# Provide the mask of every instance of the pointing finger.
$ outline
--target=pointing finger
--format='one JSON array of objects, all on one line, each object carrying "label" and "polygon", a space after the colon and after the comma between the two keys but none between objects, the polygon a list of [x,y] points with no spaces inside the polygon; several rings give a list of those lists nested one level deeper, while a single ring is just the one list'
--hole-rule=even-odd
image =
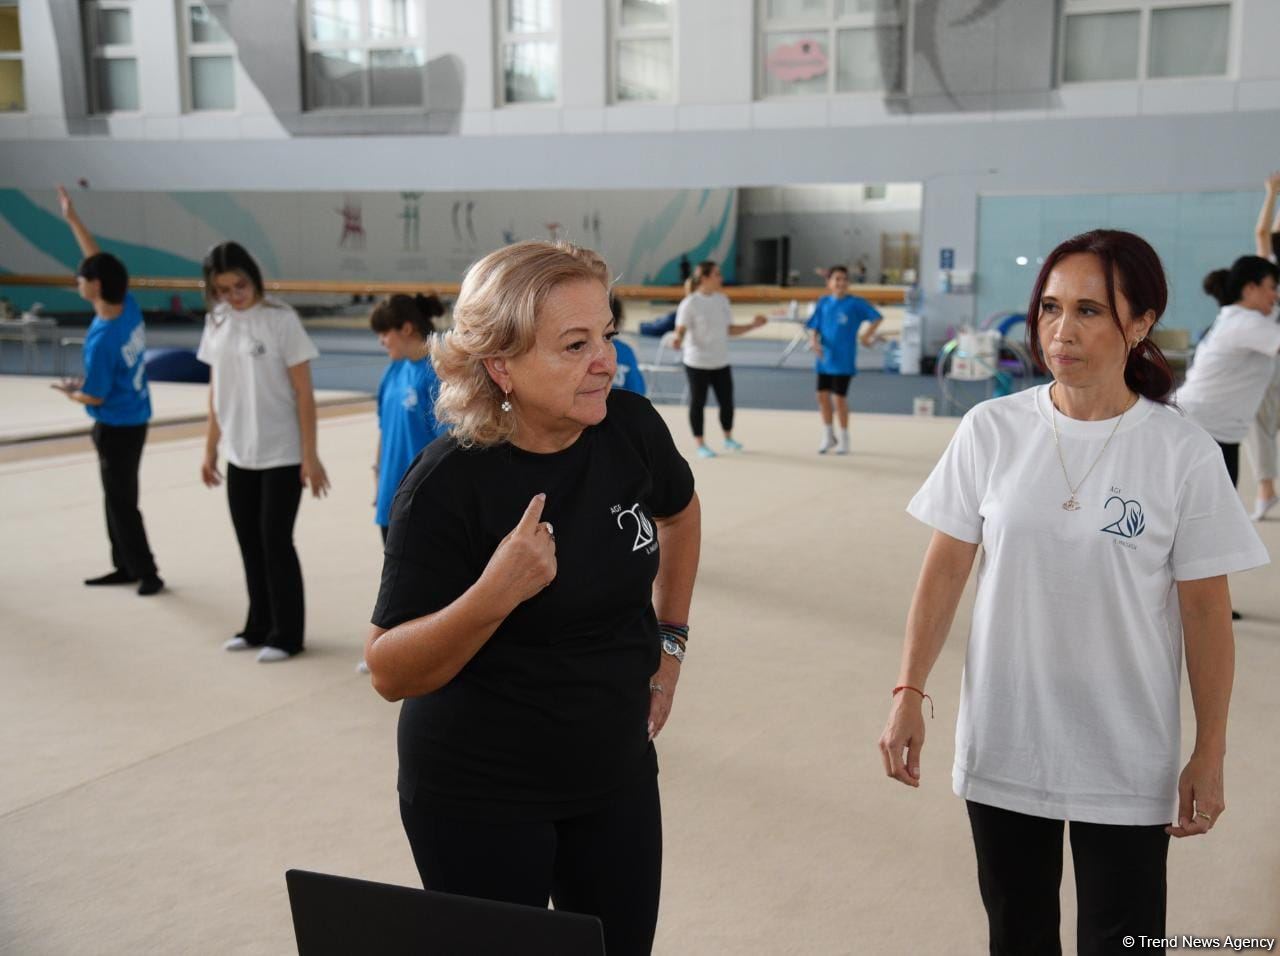
[{"label": "pointing finger", "polygon": [[546,496],[543,492],[533,497],[515,529],[517,533],[525,533],[532,534],[536,529],[541,519],[545,504]]}]

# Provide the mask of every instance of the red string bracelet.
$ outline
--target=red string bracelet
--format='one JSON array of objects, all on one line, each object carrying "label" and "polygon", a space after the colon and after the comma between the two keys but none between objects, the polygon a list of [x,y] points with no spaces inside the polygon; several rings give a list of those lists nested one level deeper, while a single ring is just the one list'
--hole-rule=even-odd
[{"label": "red string bracelet", "polygon": [[934,704],[932,698],[927,694],[918,688],[908,685],[901,685],[894,688],[891,696],[895,696],[900,692],[904,690],[912,690],[930,703],[930,714],[931,720],[934,716]]}]

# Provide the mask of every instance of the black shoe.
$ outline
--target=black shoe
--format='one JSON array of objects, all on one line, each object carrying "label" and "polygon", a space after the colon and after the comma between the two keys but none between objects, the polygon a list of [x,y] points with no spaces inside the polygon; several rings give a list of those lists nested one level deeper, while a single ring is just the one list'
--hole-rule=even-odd
[{"label": "black shoe", "polygon": [[1244,617],[1238,612],[1233,609],[1231,612],[1231,620],[1236,621],[1240,620]]},{"label": "black shoe", "polygon": [[164,587],[164,582],[157,574],[152,574],[143,578],[137,589],[137,593],[143,596],[147,596],[155,594],[161,591]]},{"label": "black shoe", "polygon": [[117,569],[109,573],[94,578],[86,579],[83,583],[87,586],[97,586],[130,584],[137,583],[138,579],[130,575],[125,571]]}]

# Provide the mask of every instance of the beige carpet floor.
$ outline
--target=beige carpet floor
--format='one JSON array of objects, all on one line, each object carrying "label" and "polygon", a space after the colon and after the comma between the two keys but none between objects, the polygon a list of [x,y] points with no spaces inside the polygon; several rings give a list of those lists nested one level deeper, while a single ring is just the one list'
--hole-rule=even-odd
[{"label": "beige carpet floor", "polygon": [[[108,568],[96,463],[86,444],[0,463],[0,947],[3,954],[284,954],[295,951],[283,871],[302,867],[412,885],[416,876],[396,815],[394,737],[397,708],[382,701],[354,671],[377,584],[381,555],[369,505],[376,427],[371,414],[324,419],[320,447],[335,486],[330,499],[303,503],[297,534],[308,590],[308,653],[283,665],[265,666],[218,649],[243,619],[243,580],[223,494],[199,484],[200,439],[156,432],[143,460],[143,512],[169,591],[146,600],[125,589],[85,589],[79,580]],[[883,778],[876,746],[897,668],[904,617],[928,533],[901,510],[947,442],[955,421],[866,415],[855,420],[856,453],[844,459],[814,455],[815,414],[746,411],[736,431],[748,453],[694,463],[705,514],[703,562],[695,598],[692,644],[670,723],[660,740],[667,859],[657,949],[662,954],[982,953],[985,931],[963,803],[949,792],[952,739],[969,599],[930,684],[939,706],[923,762],[924,787],[912,792]],[[1233,579],[1239,661],[1228,761],[1228,812],[1211,836],[1172,845],[1169,932],[1274,936],[1280,933],[1280,771],[1276,732],[1280,618],[1274,568]],[[1064,881],[1063,941],[1074,950],[1070,871]],[[1280,520],[1261,527],[1273,554],[1280,549]],[[663,409],[687,449],[682,410]]]}]

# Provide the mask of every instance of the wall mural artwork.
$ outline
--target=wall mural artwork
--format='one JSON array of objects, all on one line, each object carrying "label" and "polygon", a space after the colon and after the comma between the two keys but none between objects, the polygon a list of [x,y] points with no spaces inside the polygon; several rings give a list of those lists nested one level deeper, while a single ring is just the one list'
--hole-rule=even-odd
[{"label": "wall mural artwork", "polygon": [[[894,111],[921,113],[1028,108],[1028,98],[1043,100],[1038,105],[1046,107],[1054,86],[1052,37],[1056,35],[1056,3],[1014,3],[1009,0],[914,0],[912,48],[909,52],[912,94],[885,98]],[[1024,38],[1015,50],[1001,44],[1001,36]]]},{"label": "wall mural artwork", "polygon": [[[521,239],[566,239],[596,249],[605,257],[618,282],[629,284],[677,284],[680,260],[718,259],[731,281],[735,275],[738,192],[734,189],[660,190],[489,192],[464,194],[411,191],[326,193],[228,192],[138,193],[80,190],[75,205],[105,249],[120,256],[134,276],[199,277],[199,262],[210,247],[229,238],[242,242],[258,259],[269,278],[458,282],[468,266],[493,249]],[[80,259],[61,217],[53,191],[0,190],[0,272],[28,274],[70,274]],[[72,290],[9,288],[0,293],[21,307],[38,300],[51,310],[80,311],[84,308]],[[145,293],[139,297],[147,309],[170,307],[171,293]],[[183,296],[188,307],[199,307],[198,294]]]}]

